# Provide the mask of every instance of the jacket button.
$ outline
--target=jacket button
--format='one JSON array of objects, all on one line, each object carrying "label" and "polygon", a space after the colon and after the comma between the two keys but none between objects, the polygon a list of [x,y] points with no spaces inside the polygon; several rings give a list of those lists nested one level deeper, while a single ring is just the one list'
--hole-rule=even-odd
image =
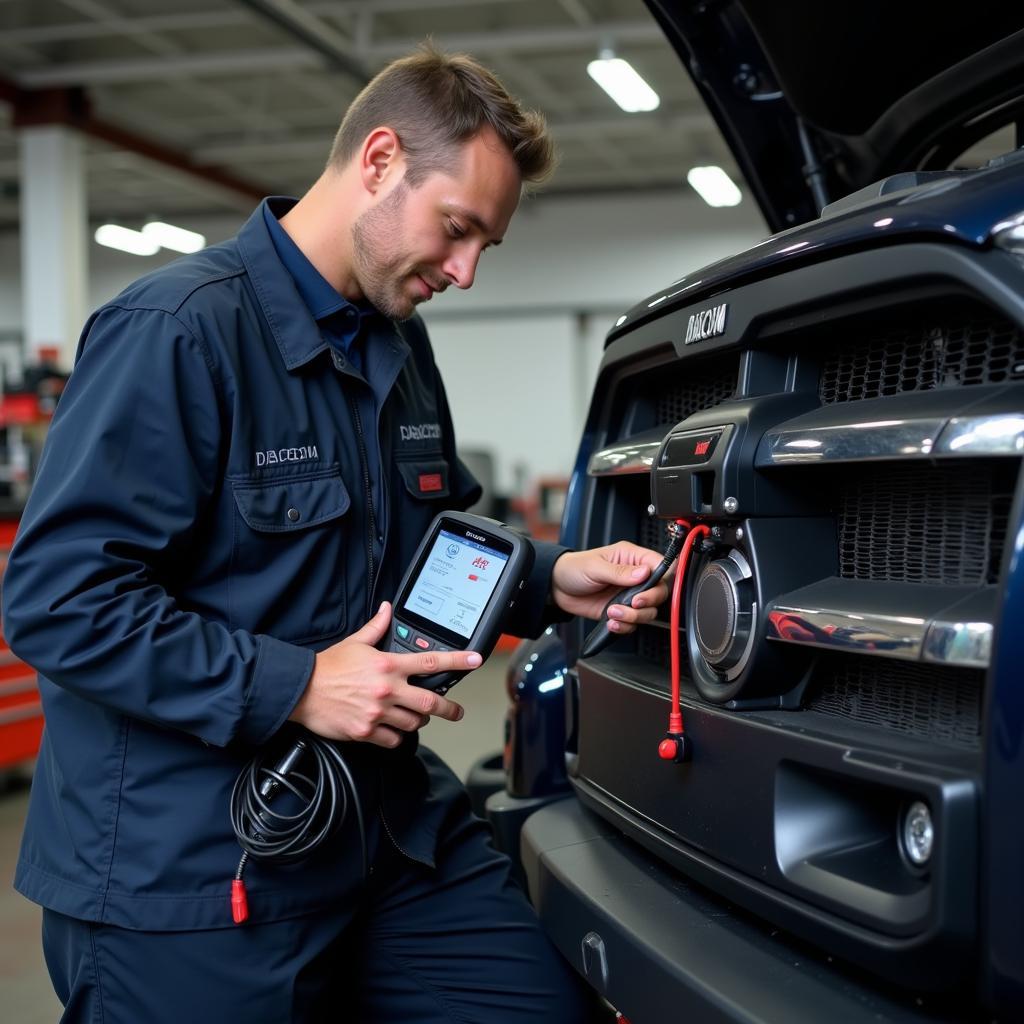
[{"label": "jacket button", "polygon": [[300,518],[300,512],[296,508],[292,507],[288,509],[286,514],[288,519],[292,522],[297,522]]}]

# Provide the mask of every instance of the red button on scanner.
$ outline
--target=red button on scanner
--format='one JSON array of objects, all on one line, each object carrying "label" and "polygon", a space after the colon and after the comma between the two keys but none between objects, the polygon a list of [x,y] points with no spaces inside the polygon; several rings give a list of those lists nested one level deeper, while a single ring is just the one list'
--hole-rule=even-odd
[{"label": "red button on scanner", "polygon": [[424,650],[429,650],[432,645],[427,639],[417,636],[414,641],[415,646]]}]

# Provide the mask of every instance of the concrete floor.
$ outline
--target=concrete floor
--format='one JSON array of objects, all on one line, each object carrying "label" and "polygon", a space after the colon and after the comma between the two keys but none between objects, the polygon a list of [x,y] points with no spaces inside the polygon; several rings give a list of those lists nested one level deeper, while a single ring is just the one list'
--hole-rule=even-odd
[{"label": "concrete floor", "polygon": [[[61,1007],[52,990],[40,950],[40,910],[12,890],[11,885],[28,794],[24,773],[0,781],[0,1019],[15,1024],[54,1024],[60,1017]],[[503,721],[507,701],[503,684],[509,655],[497,653],[483,667],[458,685],[451,696],[465,707],[466,715],[459,724],[435,720],[422,731],[423,742],[442,756],[462,779],[478,757],[498,751],[502,745]]]}]

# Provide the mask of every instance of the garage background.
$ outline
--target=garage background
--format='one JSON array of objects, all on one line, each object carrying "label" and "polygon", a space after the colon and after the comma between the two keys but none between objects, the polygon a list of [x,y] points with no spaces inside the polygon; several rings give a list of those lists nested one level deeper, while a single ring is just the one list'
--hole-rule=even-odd
[{"label": "garage background", "polygon": [[[555,529],[559,503],[537,510],[537,495],[569,474],[606,333],[620,313],[653,290],[762,238],[764,224],[748,197],[732,208],[709,208],[685,182],[692,165],[719,164],[742,187],[735,166],[683,69],[640,0],[175,0],[0,0],[0,363],[5,391],[50,347],[67,370],[79,327],[93,308],[176,254],[133,256],[96,245],[92,233],[106,222],[136,229],[156,219],[203,234],[211,244],[233,235],[263,194],[300,195],[319,174],[344,108],[373,73],[429,36],[444,50],[469,52],[491,67],[522,100],[547,115],[561,156],[558,171],[540,193],[525,200],[500,251],[486,254],[471,292],[450,291],[422,307],[448,388],[461,447],[490,472],[492,490],[520,514]],[[39,910],[10,891],[31,763],[0,772],[0,985],[6,1019],[26,1024],[55,1020],[60,1014],[39,954]],[[423,737],[463,776],[476,758],[500,747],[507,654],[498,654],[456,693],[469,712],[460,724],[433,723]],[[660,96],[658,108],[643,114],[622,112],[587,74],[587,64],[604,51],[627,59]],[[22,268],[44,259],[48,297],[41,305]],[[38,198],[42,190],[48,223],[41,222]]]}]

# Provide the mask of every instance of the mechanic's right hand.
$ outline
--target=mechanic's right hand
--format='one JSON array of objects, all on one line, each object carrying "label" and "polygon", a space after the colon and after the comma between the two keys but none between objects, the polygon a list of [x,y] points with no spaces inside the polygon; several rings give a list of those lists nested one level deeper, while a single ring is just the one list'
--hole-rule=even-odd
[{"label": "mechanic's right hand", "polygon": [[385,601],[375,616],[359,630],[333,646],[317,654],[313,671],[305,691],[289,717],[314,733],[331,740],[368,742],[391,748],[398,746],[404,733],[420,729],[433,715],[452,721],[459,721],[465,712],[462,706],[430,690],[408,684],[408,677],[452,670],[464,671],[479,667],[483,658],[476,652],[434,652],[399,654],[380,651],[375,647],[387,633],[391,617],[391,605]]}]

